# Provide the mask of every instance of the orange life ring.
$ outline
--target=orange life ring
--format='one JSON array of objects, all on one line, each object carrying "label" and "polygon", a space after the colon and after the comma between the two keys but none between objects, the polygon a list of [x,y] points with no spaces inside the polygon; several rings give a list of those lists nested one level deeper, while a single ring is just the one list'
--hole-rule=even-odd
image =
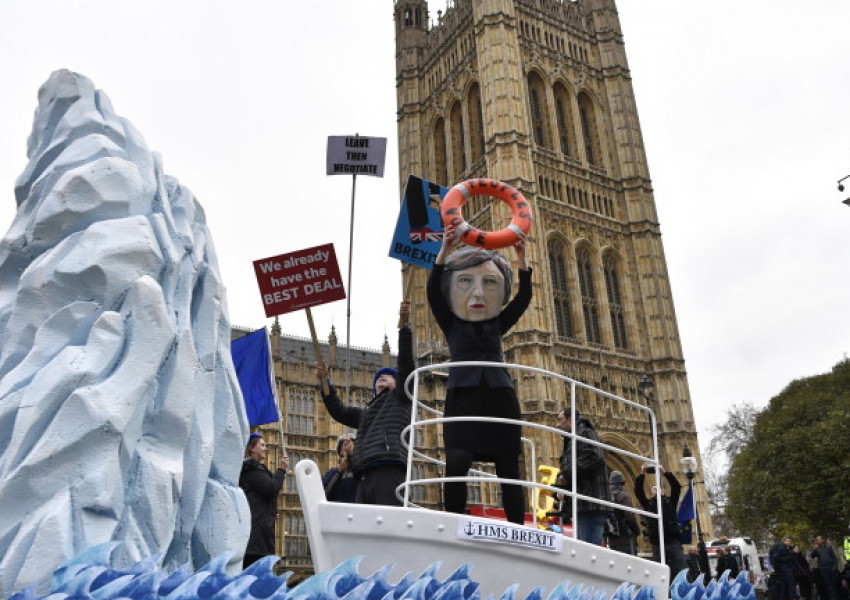
[{"label": "orange life ring", "polygon": [[[445,197],[442,203],[441,214],[444,226],[453,226],[457,232],[458,238],[468,244],[488,249],[504,248],[515,244],[522,234],[528,234],[532,221],[531,207],[521,193],[512,186],[493,179],[475,179],[462,182],[454,186]],[[510,206],[513,213],[511,224],[506,228],[496,232],[487,232],[473,227],[464,220],[462,213],[462,207],[471,196],[483,196],[491,196],[501,200]]]}]

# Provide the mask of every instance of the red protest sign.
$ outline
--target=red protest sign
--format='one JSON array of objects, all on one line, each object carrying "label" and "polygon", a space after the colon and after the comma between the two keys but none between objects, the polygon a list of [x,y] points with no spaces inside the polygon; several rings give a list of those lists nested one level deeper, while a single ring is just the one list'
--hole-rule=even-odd
[{"label": "red protest sign", "polygon": [[297,310],[346,298],[334,249],[333,244],[323,245],[273,257],[257,260],[253,262],[266,316],[270,317]]}]

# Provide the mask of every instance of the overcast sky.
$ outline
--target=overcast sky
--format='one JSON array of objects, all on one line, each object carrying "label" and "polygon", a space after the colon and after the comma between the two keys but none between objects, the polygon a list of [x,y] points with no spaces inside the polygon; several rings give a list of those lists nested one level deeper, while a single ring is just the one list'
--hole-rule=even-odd
[{"label": "overcast sky", "polygon": [[[15,213],[13,183],[26,164],[26,145],[39,88],[53,70],[67,68],[86,75],[110,97],[117,113],[131,121],[163,159],[165,170],[191,189],[203,205],[214,239],[234,324],[254,328],[267,325],[251,261],[333,241],[343,275],[347,279],[352,178],[325,175],[326,136],[355,134],[388,138],[385,178],[357,177],[350,337],[353,345],[378,349],[387,333],[393,345],[401,288],[398,262],[386,256],[399,204],[393,21],[391,0],[312,0],[308,2],[193,0],[7,0],[0,2],[0,231],[5,232]],[[727,407],[748,400],[762,407],[792,379],[827,372],[850,349],[850,276],[850,212],[835,182],[850,171],[849,1],[717,0],[708,3],[677,0],[620,0],[619,8],[649,162],[696,417],[704,445],[708,428],[723,418]],[[346,339],[346,300],[313,308],[318,336],[325,340],[333,323],[342,343]],[[286,334],[309,335],[304,312],[280,318]],[[431,3],[432,18],[445,2]]]}]

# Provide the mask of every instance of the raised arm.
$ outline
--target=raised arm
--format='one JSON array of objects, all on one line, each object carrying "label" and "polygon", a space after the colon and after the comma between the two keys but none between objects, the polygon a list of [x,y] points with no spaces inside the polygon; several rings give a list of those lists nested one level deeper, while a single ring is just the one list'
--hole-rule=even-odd
[{"label": "raised arm", "polygon": [[[322,393],[322,399],[328,412],[334,420],[353,428],[358,427],[362,409],[355,406],[347,406],[343,405],[338,395],[335,387],[328,382],[329,393],[326,395]],[[328,379],[327,369],[322,361],[317,361],[315,369],[316,377],[320,382]]]},{"label": "raised arm", "polygon": [[415,363],[413,355],[412,333],[409,325],[410,319],[410,302],[404,299],[401,304],[399,312],[401,325],[399,329],[398,340],[398,347],[397,368],[398,374],[397,385],[401,387],[415,368]]}]

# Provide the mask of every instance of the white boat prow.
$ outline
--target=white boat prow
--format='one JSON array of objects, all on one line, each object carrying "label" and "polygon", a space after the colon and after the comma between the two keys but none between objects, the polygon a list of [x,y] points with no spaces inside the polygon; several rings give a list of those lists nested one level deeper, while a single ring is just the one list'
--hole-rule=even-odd
[{"label": "white boat prow", "polygon": [[498,597],[512,585],[519,584],[515,597],[522,598],[536,587],[543,586],[547,591],[566,580],[604,591],[607,598],[612,598],[616,590],[623,582],[653,588],[656,599],[666,599],[670,583],[669,570],[666,565],[592,545],[558,533],[496,520],[410,507],[398,507],[328,502],[325,496],[318,467],[312,460],[301,460],[295,467],[296,482],[302,507],[314,565],[316,573],[326,571],[353,557],[362,556],[361,575],[367,576],[390,564],[395,565],[390,574],[398,579],[409,573],[417,576],[434,563],[443,563],[437,577],[444,578],[463,565],[472,565],[471,578],[480,584],[481,597]]}]

